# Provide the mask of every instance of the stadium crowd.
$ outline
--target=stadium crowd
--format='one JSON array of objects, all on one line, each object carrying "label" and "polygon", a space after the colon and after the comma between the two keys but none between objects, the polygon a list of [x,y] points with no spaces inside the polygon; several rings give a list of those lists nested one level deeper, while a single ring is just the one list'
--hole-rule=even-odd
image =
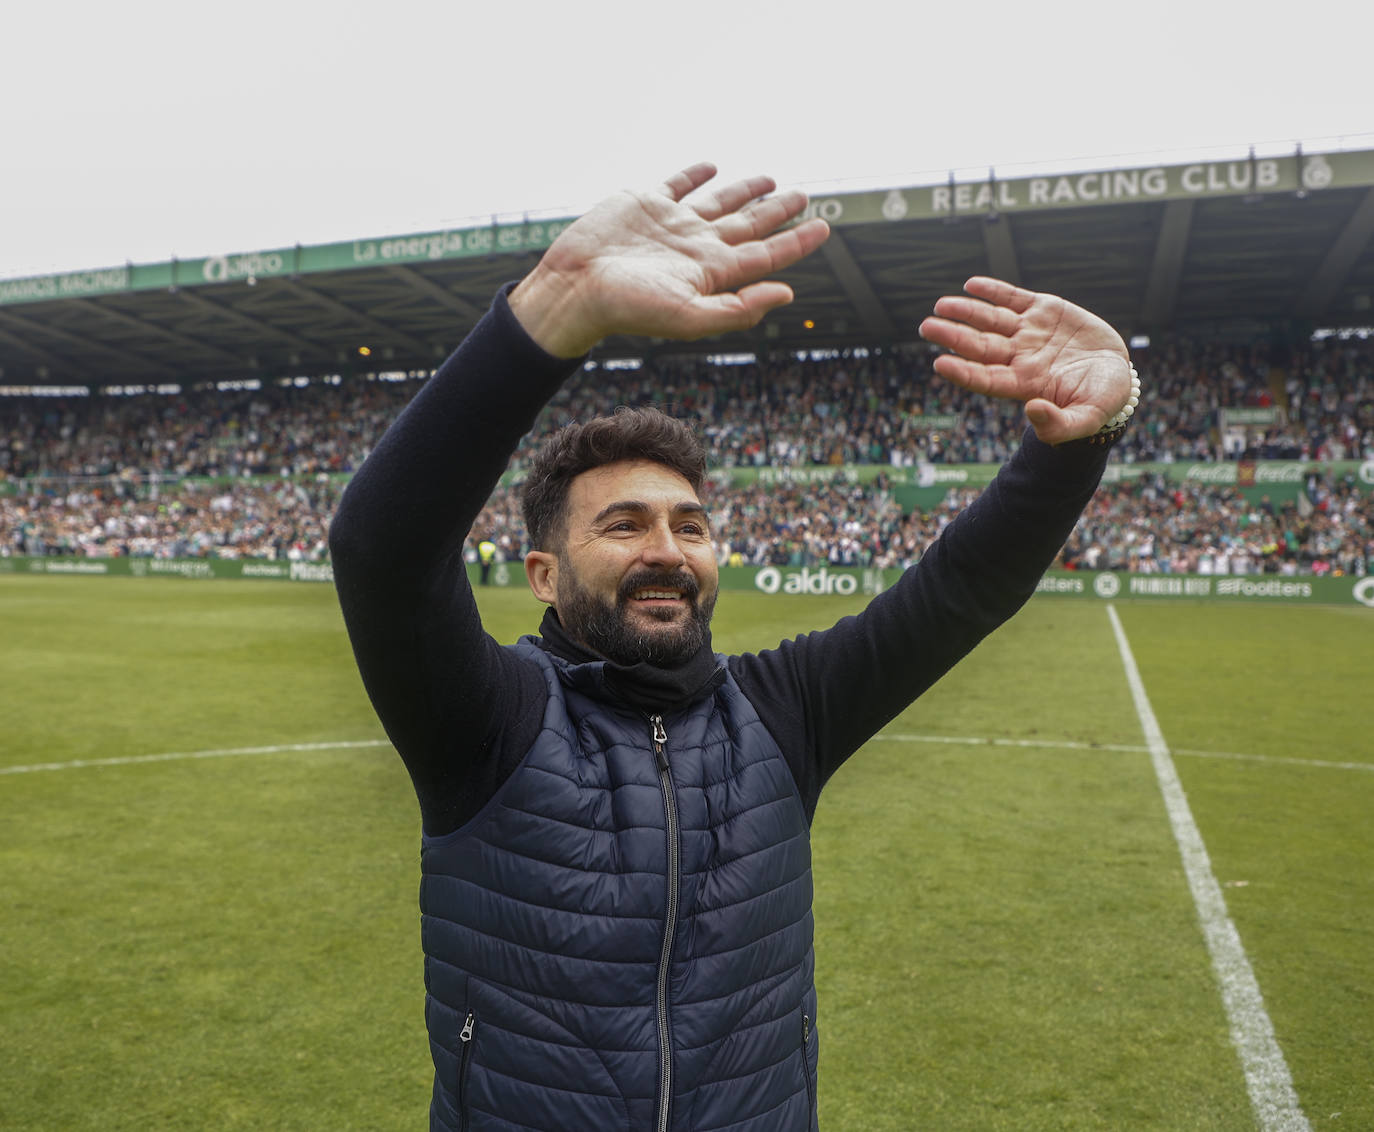
[{"label": "stadium crowd", "polygon": [[[327,555],[324,536],[343,476],[355,469],[416,387],[417,381],[353,381],[130,397],[0,398],[0,473],[16,491],[0,495],[0,553],[321,559]],[[654,403],[697,422],[715,467],[999,463],[1016,447],[1024,425],[1020,405],[977,399],[931,375],[929,350],[917,347],[735,362],[668,357],[639,368],[602,367],[591,380],[569,384],[545,410],[533,434],[625,404]],[[1289,350],[1166,343],[1136,354],[1145,390],[1137,417],[1113,458],[1121,462],[1207,462],[1240,459],[1374,459],[1374,342],[1330,338]],[[1252,505],[1235,489],[1146,476],[1103,488],[1063,552],[1066,566],[1172,572],[1368,572],[1371,553],[1371,496],[1350,484],[1313,477],[1293,503]],[[722,562],[902,566],[915,560],[969,497],[956,491],[934,509],[903,514],[881,473],[871,486],[833,483],[710,490]],[[518,560],[527,548],[514,494],[501,488],[475,529],[494,538],[506,560]],[[1226,427],[1221,409],[1285,410],[1250,414],[1263,422]],[[512,462],[517,473],[528,453],[523,446]],[[178,480],[214,476],[216,484]]]},{"label": "stadium crowd", "polygon": [[[793,356],[720,365],[704,359],[666,358],[635,369],[602,367],[592,379],[568,385],[544,411],[534,433],[623,404],[653,403],[697,421],[714,467],[749,465],[1001,463],[1019,441],[1023,423],[1019,404],[981,399],[932,376],[929,349],[916,346],[814,359]],[[170,396],[67,398],[0,398],[0,476],[34,476],[310,474],[352,472],[418,385],[413,381],[353,381],[232,391],[189,391]],[[1331,338],[1279,353],[1277,348],[1164,344],[1136,354],[1144,388],[1138,419],[1117,450],[1122,460],[1171,462],[1237,459],[1374,459],[1374,340]],[[1281,401],[1285,410],[1274,423],[1223,428],[1222,409],[1275,409]]]},{"label": "stadium crowd", "polygon": [[[1193,482],[1177,483],[1155,474],[1101,487],[1062,552],[1058,564],[1070,569],[1114,569],[1149,573],[1366,575],[1374,562],[1374,495],[1347,480],[1313,474],[1295,500],[1278,506],[1266,496],[1253,503],[1235,487]],[[826,565],[901,568],[911,565],[977,492],[969,488],[950,491],[936,507],[902,512],[881,474],[870,484],[787,484],[724,489],[709,482],[705,490],[721,564],[793,566]],[[474,528],[475,539],[491,537],[507,561],[520,561],[528,548],[515,489],[501,488],[495,493]]]},{"label": "stadium crowd", "polygon": [[[1313,475],[1293,503],[1251,502],[1236,488],[1197,482],[1172,482],[1157,474],[1102,487],[1061,554],[1061,564],[1072,569],[1116,569],[1155,573],[1251,574],[1260,573],[1368,574],[1374,561],[1374,494],[1346,480]],[[259,480],[147,492],[123,485],[75,488],[67,492],[0,496],[0,554],[37,555],[256,558],[312,562],[327,559],[326,528],[342,485],[325,477],[319,481]],[[791,484],[727,488],[709,481],[706,488],[721,564],[797,566],[829,565],[900,568],[913,563],[975,493],[955,489],[933,508],[902,511],[881,473],[871,484]],[[504,561],[520,561],[529,547],[520,513],[517,488],[503,487],[491,497],[465,550],[475,561],[477,540],[490,536]]]},{"label": "stadium crowd", "polygon": [[74,486],[65,491],[26,492],[0,498],[0,554],[42,556],[192,558],[256,558],[289,561],[321,561],[327,558],[326,535],[328,521],[343,487],[334,481],[262,480],[146,487],[116,478],[96,485]]}]

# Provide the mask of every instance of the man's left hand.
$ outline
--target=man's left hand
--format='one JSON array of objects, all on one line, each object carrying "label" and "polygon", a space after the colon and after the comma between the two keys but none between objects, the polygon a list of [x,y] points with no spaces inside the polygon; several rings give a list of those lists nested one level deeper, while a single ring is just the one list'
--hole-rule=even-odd
[{"label": "man's left hand", "polygon": [[1130,363],[1126,346],[1119,334],[1101,318],[1055,295],[1032,292],[1003,281],[977,276],[964,284],[969,296],[944,296],[935,303],[934,314],[919,326],[922,337],[953,352],[935,359],[935,372],[975,393],[1024,401],[1027,418],[1040,439],[1054,445],[1091,435],[1124,406],[1131,392]]}]

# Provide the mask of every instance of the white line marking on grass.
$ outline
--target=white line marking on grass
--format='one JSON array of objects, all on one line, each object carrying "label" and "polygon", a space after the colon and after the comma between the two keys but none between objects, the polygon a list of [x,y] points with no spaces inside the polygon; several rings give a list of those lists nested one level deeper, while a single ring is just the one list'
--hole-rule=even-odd
[{"label": "white line marking on grass", "polygon": [[1233,1042],[1240,1057],[1252,1105],[1262,1132],[1310,1132],[1310,1125],[1302,1111],[1257,982],[1210,865],[1210,861],[1147,694],[1115,608],[1109,603],[1106,608],[1115,634],[1125,674],[1148,747],[1222,995]]},{"label": "white line marking on grass", "polygon": [[6,775],[85,768],[239,756],[330,750],[355,749],[391,746],[387,740],[365,740],[275,745],[139,755],[91,759],[79,759],[61,762],[0,767],[0,775]]},{"label": "white line marking on grass", "polygon": [[[875,740],[886,741],[985,747],[1008,747],[1030,749],[1092,751],[1139,754],[1149,752],[1149,746],[1137,744],[1113,744],[1048,738],[1042,739],[1023,739],[1000,737],[943,736],[888,732],[883,732],[875,736]],[[1175,748],[1171,753],[1176,756],[1284,764],[1288,765],[1374,772],[1374,763],[1341,762],[1317,759]]]},{"label": "white line marking on grass", "polygon": [[960,737],[881,732],[875,738],[881,741],[913,742],[941,745],[984,746],[1038,749],[1056,749],[1134,753],[1144,753],[1149,749],[1141,745],[1105,744],[1048,738],[1043,740],[996,737]]},{"label": "white line marking on grass", "polygon": [[[363,740],[262,746],[89,759],[0,767],[0,776],[49,771],[265,754],[388,747],[392,745],[386,740]],[[879,733],[876,740],[950,745],[1058,750],[1059,749],[1139,754],[1148,752],[1148,747],[1136,744],[1110,744],[1054,739],[1037,740],[996,737],[939,736],[902,733]],[[1374,772],[1374,764],[1354,763],[1248,754],[1177,749],[1172,754],[1204,758],[1256,761]]]},{"label": "white line marking on grass", "polygon": [[1261,755],[1181,749],[1174,749],[1172,754],[1189,757],[1228,760],[1251,761],[1299,766],[1374,772],[1374,763],[1358,763],[1294,757]]}]

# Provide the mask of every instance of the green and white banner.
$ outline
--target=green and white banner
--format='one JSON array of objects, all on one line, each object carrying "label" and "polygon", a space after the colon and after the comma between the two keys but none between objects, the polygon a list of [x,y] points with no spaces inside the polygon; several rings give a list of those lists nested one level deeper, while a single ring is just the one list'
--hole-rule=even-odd
[{"label": "green and white banner", "polygon": [[[1303,604],[1356,604],[1374,608],[1374,578],[1255,575],[1138,574],[1118,571],[1049,571],[1037,586],[1036,596],[1102,601],[1139,599],[1285,602]],[[0,557],[0,579],[7,575],[174,577],[196,580],[249,579],[301,582],[333,582],[333,568],[327,563],[270,561],[266,560],[45,557]],[[822,566],[721,567],[721,591],[798,596],[873,596],[897,582],[900,570]],[[525,587],[526,579],[520,563],[499,562],[490,571],[488,584],[499,587]],[[474,586],[481,586],[479,566],[468,564],[469,577]]]},{"label": "green and white banner", "polygon": [[1050,571],[1037,586],[1037,595],[1102,600],[1136,599],[1283,602],[1298,604],[1358,604],[1374,608],[1374,577],[1339,577],[1255,575],[1138,574],[1120,571]]},{"label": "green and white banner", "polygon": [[333,571],[330,563],[239,559],[194,558],[190,559],[160,559],[141,557],[73,557],[69,556],[29,557],[0,557],[0,574],[42,574],[60,576],[178,577],[196,580],[225,579],[251,579],[302,582],[333,582]]},{"label": "green and white banner", "polygon": [[360,268],[418,263],[545,250],[573,218],[549,221],[501,223],[323,245],[286,247],[151,264],[127,264],[122,266],[16,279],[0,279],[0,306],[135,291],[204,286],[235,282],[255,283],[260,280]]},{"label": "green and white banner", "polygon": [[[1083,171],[1006,179],[992,172],[984,179],[835,194],[813,194],[806,215],[823,217],[833,226],[944,220],[955,216],[1039,211],[1109,204],[1301,193],[1374,185],[1374,150],[1300,154]],[[152,264],[131,264],[59,274],[0,280],[0,306],[141,290],[204,286],[353,269],[362,269],[544,250],[575,217],[501,220],[433,231],[312,246],[299,245]]]},{"label": "green and white banner", "polygon": [[1269,193],[1315,193],[1331,188],[1365,186],[1374,174],[1374,154],[1364,150],[1322,154],[1316,153],[1082,171],[1070,173],[1004,178],[991,171],[986,178],[970,181],[950,180],[942,184],[844,194],[813,194],[806,214],[825,218],[833,227],[854,224],[938,219],[962,215],[1026,212],[1110,204],[1259,195]]},{"label": "green and white banner", "polygon": [[[1255,575],[1172,575],[1101,571],[1050,571],[1035,590],[1038,596],[1079,598],[1094,601],[1140,599],[1246,601],[1281,601],[1311,604],[1359,604],[1374,608],[1374,578]],[[721,567],[720,591],[799,596],[873,596],[896,583],[900,570],[822,566]],[[525,574],[518,563],[498,563],[492,570],[488,583],[497,586],[525,586]],[[469,575],[474,585],[479,584],[478,566],[469,565]]]}]

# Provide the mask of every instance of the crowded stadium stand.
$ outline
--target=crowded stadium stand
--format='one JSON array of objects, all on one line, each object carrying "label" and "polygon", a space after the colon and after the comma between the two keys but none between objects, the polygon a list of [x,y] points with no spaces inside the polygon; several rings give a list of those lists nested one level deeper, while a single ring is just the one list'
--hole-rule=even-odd
[{"label": "crowded stadium stand", "polygon": [[[694,420],[711,453],[710,506],[723,565],[901,567],[913,562],[1022,436],[1021,407],[979,399],[932,376],[932,353],[914,331],[934,300],[974,274],[993,274],[1068,297],[1105,315],[1129,338],[1145,391],[1135,422],[1114,453],[1106,484],[1063,549],[1063,568],[1150,573],[1366,576],[1374,549],[1374,252],[1374,152],[1294,153],[1260,158],[814,196],[811,208],[835,229],[823,251],[788,274],[798,300],[752,331],[698,344],[610,340],[543,413],[536,432],[624,404],[654,403]],[[343,485],[402,406],[480,315],[498,286],[526,271],[567,220],[518,218],[460,230],[0,282],[0,556],[324,562],[327,521]],[[516,562],[528,548],[517,502],[524,447],[474,529]]]}]

